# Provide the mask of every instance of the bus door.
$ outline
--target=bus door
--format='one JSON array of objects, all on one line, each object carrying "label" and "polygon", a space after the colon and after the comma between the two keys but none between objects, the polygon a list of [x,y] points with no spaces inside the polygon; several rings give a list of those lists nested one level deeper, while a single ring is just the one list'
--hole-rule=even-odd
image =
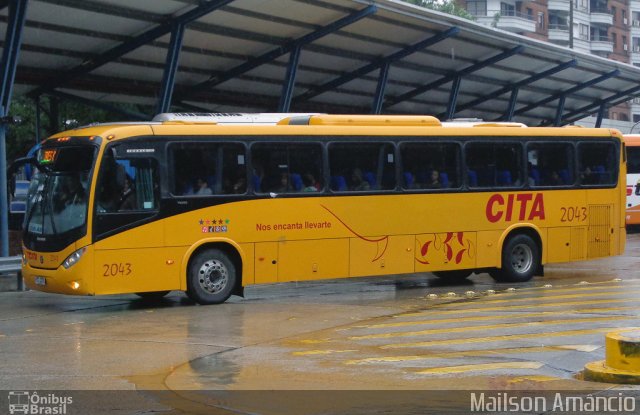
[{"label": "bus door", "polygon": [[95,207],[93,232],[95,244],[95,290],[101,294],[171,290],[179,288],[177,266],[171,267],[170,255],[164,245],[164,232],[162,222],[157,220],[160,216],[161,149],[158,145],[143,141],[112,145],[105,150],[99,173],[94,200]]}]

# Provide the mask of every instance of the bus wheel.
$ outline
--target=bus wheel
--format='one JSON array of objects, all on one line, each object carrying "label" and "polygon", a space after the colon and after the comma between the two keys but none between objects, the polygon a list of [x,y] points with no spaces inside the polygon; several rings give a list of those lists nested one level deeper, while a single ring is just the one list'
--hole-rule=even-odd
[{"label": "bus wheel", "polygon": [[159,300],[171,292],[169,291],[157,291],[153,292],[140,292],[135,294],[145,300]]},{"label": "bus wheel", "polygon": [[491,274],[497,281],[506,282],[525,282],[531,279],[540,266],[540,261],[539,248],[535,241],[527,235],[523,234],[518,234],[507,241],[503,247],[502,260],[502,268]]},{"label": "bus wheel", "polygon": [[235,286],[236,278],[235,266],[228,256],[216,249],[207,249],[197,254],[190,262],[187,284],[187,295],[194,301],[200,304],[217,304],[222,303],[229,298]]},{"label": "bus wheel", "polygon": [[472,274],[472,270],[455,270],[451,271],[437,271],[432,273],[437,277],[445,281],[458,282],[462,281],[468,278]]}]

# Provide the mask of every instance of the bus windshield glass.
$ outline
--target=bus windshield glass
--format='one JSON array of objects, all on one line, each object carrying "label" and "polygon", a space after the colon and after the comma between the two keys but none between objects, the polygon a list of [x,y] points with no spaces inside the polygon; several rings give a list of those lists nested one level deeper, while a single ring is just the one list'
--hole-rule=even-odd
[{"label": "bus windshield glass", "polygon": [[60,234],[83,227],[86,223],[88,196],[91,171],[95,159],[96,147],[86,145],[65,147],[45,148],[41,149],[38,155],[38,161],[42,167],[34,176],[29,188],[25,218],[25,230],[35,235],[51,236]]}]

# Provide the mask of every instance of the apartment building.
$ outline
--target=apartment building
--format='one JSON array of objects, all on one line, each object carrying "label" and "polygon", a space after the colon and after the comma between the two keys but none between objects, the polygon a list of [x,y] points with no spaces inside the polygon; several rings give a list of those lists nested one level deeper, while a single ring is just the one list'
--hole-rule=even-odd
[{"label": "apartment building", "polygon": [[[457,4],[475,17],[477,22],[511,32],[545,41],[583,52],[590,53],[610,59],[640,66],[640,0],[543,0],[527,1],[505,0],[456,0]],[[639,122],[640,118],[640,99],[636,99],[632,102],[621,104],[609,109],[608,118],[614,120]]]}]

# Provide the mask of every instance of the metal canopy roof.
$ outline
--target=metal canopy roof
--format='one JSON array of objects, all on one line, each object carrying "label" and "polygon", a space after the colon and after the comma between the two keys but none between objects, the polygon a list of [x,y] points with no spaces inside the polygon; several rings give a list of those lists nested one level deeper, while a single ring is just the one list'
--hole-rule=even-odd
[{"label": "metal canopy roof", "polygon": [[[51,94],[72,98],[79,97],[101,102],[137,102],[156,107],[156,113],[171,110],[201,110],[211,112],[253,112],[409,113],[434,115],[440,118],[475,117],[490,120],[511,120],[533,125],[565,124],[595,113],[640,94],[640,68],[482,26],[468,20],[416,7],[397,0],[151,0],[29,0],[16,77],[16,93]],[[4,33],[11,18],[6,2],[0,1],[0,33]]]}]

